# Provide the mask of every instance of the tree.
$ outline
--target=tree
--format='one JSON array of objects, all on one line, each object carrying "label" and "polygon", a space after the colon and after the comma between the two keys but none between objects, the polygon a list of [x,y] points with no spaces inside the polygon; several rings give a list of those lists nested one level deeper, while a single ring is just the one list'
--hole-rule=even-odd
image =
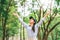
[{"label": "tree", "polygon": [[[12,19],[11,13],[13,13],[15,10],[16,7],[15,7],[15,3],[13,3],[14,2],[14,0],[5,0],[5,1],[3,0],[0,1],[1,2],[1,5],[0,6],[1,8],[0,8],[0,13],[2,14],[0,16],[1,16],[1,23],[2,25],[1,26],[2,26],[2,30],[1,31],[3,31],[3,34],[2,35],[3,35],[3,39],[2,40],[5,40],[5,39],[8,40],[9,39],[9,35],[11,35],[11,33],[13,33],[12,35],[13,35],[19,32],[13,32],[16,31],[18,27],[11,27],[12,30],[9,30],[10,28],[6,26],[10,26],[8,25],[9,24],[12,25],[10,24],[11,23],[11,21],[14,21],[9,19],[9,17],[11,16]],[[10,20],[10,23],[7,22]],[[13,25],[17,23],[14,23]],[[13,31],[10,33],[10,31]],[[14,28],[16,28],[15,30]],[[18,21],[17,24],[18,24]],[[14,25],[17,26],[17,25]],[[14,9],[12,10],[12,9]],[[9,16],[10,15],[10,16]],[[15,20],[15,19],[14,19]],[[8,23],[8,24],[7,23]]]}]

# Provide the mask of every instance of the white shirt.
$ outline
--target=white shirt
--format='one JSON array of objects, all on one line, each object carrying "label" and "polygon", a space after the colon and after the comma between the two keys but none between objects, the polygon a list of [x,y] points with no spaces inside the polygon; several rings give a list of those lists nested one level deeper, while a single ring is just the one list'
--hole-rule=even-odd
[{"label": "white shirt", "polygon": [[19,20],[22,24],[25,29],[26,27],[28,38],[29,39],[35,40],[35,39],[37,36],[38,31],[38,27],[42,24],[45,19],[46,18],[42,18],[36,25],[35,23],[35,32],[32,31],[32,27],[31,27],[27,24],[20,18],[19,19]]}]

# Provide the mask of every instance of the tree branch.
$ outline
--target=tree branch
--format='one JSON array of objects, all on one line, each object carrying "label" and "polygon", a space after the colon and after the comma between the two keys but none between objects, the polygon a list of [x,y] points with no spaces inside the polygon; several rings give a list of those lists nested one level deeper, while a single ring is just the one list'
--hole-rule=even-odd
[{"label": "tree branch", "polygon": [[49,31],[49,34],[58,24],[59,26],[60,22],[56,23]]}]

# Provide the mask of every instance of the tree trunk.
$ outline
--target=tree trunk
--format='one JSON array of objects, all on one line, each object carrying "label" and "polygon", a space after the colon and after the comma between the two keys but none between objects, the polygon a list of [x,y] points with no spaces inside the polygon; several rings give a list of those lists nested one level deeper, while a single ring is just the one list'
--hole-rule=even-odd
[{"label": "tree trunk", "polygon": [[22,32],[21,34],[22,30],[21,32],[22,28],[22,24],[21,23],[20,32],[20,40],[22,40]]},{"label": "tree trunk", "polygon": [[57,40],[58,32],[56,32],[56,39],[54,40]]},{"label": "tree trunk", "polygon": [[[25,40],[25,31],[24,30],[25,30],[23,26],[23,39],[24,40]],[[25,18],[24,16],[23,20],[26,21],[24,20]]]},{"label": "tree trunk", "polygon": [[[41,40],[40,28],[39,26],[38,31],[38,40]],[[38,15],[38,19],[39,17],[38,21],[39,23],[41,16],[41,8],[40,6],[39,14]]]},{"label": "tree trunk", "polygon": [[52,40],[54,40],[53,33],[51,31],[51,34]]},{"label": "tree trunk", "polygon": [[7,35],[6,40],[9,40],[9,36],[8,37]]},{"label": "tree trunk", "polygon": [[43,40],[47,40],[48,36],[49,35],[45,35],[43,39]]},{"label": "tree trunk", "polygon": [[6,31],[5,33],[6,29],[5,31],[6,27],[6,19],[3,19],[2,17],[2,21],[3,33],[3,39],[1,40],[5,40],[5,35]]},{"label": "tree trunk", "polygon": [[6,40],[10,40],[9,39],[8,29],[6,29]]},{"label": "tree trunk", "polygon": [[12,36],[12,40],[14,40],[14,36]]},{"label": "tree trunk", "polygon": [[38,40],[41,40],[40,30],[40,26],[38,29]]},{"label": "tree trunk", "polygon": [[43,36],[43,39],[41,40],[47,40],[48,36],[49,33],[46,31]]},{"label": "tree trunk", "polygon": [[23,40],[25,40],[25,35],[24,26],[23,29]]}]

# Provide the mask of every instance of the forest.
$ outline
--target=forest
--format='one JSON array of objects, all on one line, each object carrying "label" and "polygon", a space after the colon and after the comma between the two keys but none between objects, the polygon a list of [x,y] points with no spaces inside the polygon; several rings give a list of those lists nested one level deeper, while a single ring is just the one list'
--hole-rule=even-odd
[{"label": "forest", "polygon": [[36,19],[37,23],[38,23],[41,18],[43,18],[46,13],[47,10],[50,10],[50,14],[38,29],[37,40],[60,40],[60,0],[0,0],[0,40],[27,40],[27,34],[26,30],[23,26],[19,21],[17,17],[13,15],[14,12],[18,12],[16,13],[19,14],[21,18],[22,18],[25,23],[29,24],[29,17],[32,16]]}]

